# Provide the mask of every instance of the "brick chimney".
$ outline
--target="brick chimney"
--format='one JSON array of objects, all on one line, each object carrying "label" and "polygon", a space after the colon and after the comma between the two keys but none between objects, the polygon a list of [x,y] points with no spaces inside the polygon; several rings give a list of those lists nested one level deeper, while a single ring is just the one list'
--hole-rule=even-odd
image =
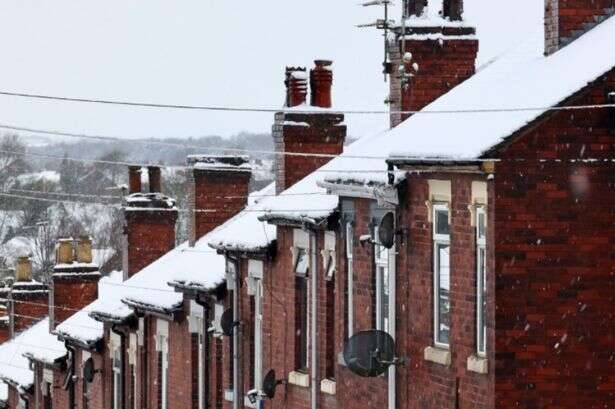
[{"label": "brick chimney", "polygon": [[246,207],[252,170],[247,156],[232,156],[192,155],[187,158],[188,165],[192,168],[188,180],[188,202],[190,209],[189,234],[190,244],[193,245],[200,238],[222,224]]},{"label": "brick chimney", "polygon": [[[443,0],[441,15],[428,15],[427,0],[408,0],[408,17],[404,34],[401,27],[396,28],[393,42],[390,48],[390,64],[387,72],[391,75],[389,100],[391,111],[415,111],[420,110],[474,74],[478,47],[475,28],[463,22],[463,0]],[[392,113],[390,119],[391,127],[395,127],[410,115]],[[429,7],[434,7],[434,3],[441,4],[432,0]]]},{"label": "brick chimney", "polygon": [[550,55],[571,42],[609,17],[615,14],[615,0],[545,0],[545,55]]},{"label": "brick chimney", "polygon": [[[276,192],[280,193],[320,167],[329,161],[331,157],[326,157],[291,155],[306,153],[314,154],[337,155],[342,153],[346,134],[346,127],[343,123],[344,115],[333,110],[327,110],[332,106],[331,99],[332,72],[330,68],[332,62],[325,60],[317,60],[310,74],[311,103],[313,107],[318,108],[318,112],[308,114],[294,111],[287,97],[287,109],[275,114],[275,121],[273,127],[274,146],[277,153],[292,153],[288,155],[277,154],[275,160]],[[301,110],[309,110],[308,107]]]},{"label": "brick chimney", "polygon": [[49,306],[50,330],[55,330],[59,324],[95,300],[98,295],[98,283],[100,276],[98,265],[93,263],[91,239],[87,236],[82,236],[75,242],[72,238],[59,240],[56,250],[56,262],[52,276],[52,285],[49,296]]},{"label": "brick chimney", "polygon": [[[148,172],[150,192],[146,193],[141,192],[140,174],[142,169],[136,167],[129,167],[129,176],[130,194],[125,198],[124,213],[125,222],[124,243],[125,248],[124,257],[124,279],[130,277],[175,247],[175,225],[178,213],[175,200],[161,193],[160,188],[161,184],[160,171],[159,167],[147,167]],[[139,183],[137,183],[137,175],[139,175]]]},{"label": "brick chimney", "polygon": [[18,257],[16,268],[16,279],[11,290],[8,301],[9,315],[9,332],[11,338],[43,319],[48,314],[48,287],[42,283],[32,280],[32,266],[29,257]]}]

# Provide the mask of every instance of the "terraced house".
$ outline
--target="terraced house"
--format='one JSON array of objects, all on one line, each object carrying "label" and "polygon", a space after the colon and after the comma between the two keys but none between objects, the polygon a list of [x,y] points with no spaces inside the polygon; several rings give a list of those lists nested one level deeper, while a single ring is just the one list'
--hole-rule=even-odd
[{"label": "terraced house", "polygon": [[[261,191],[247,194],[251,170],[242,156],[190,156],[191,240],[174,248],[176,203],[160,191],[160,169],[148,168],[148,192],[143,192],[139,168],[130,168],[130,193],[125,203],[126,239],[124,277],[97,279],[95,266],[88,262],[86,241],[75,248],[60,242],[52,292],[30,281],[25,267],[8,298],[9,320],[32,319],[0,347],[1,356],[17,356],[12,365],[0,364],[0,376],[8,386],[7,407],[62,408],[383,408],[603,408],[615,403],[613,300],[615,293],[615,189],[615,53],[610,45],[615,37],[614,2],[605,0],[545,0],[545,34],[530,37],[477,72],[474,67],[478,45],[474,27],[463,21],[463,0],[444,0],[441,15],[430,15],[423,1],[407,1],[406,19],[389,46],[391,65],[413,75],[391,75],[391,129],[345,146],[344,114],[332,105],[333,63],[317,59],[313,68],[289,67],[285,71],[286,104],[275,116],[272,131],[276,149],[276,182]],[[377,377],[357,376],[354,358],[344,354],[349,341],[367,330],[378,330],[395,340],[395,357]],[[17,312],[25,290],[50,301],[48,314]],[[84,296],[66,298],[67,290]],[[79,311],[69,317],[59,310]]]}]

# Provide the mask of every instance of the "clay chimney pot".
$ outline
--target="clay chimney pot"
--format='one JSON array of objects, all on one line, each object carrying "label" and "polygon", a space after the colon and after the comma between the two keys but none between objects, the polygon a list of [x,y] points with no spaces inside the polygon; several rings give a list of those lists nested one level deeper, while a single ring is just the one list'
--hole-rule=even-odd
[{"label": "clay chimney pot", "polygon": [[92,255],[92,245],[91,240],[89,236],[81,236],[77,244],[77,262],[87,264],[92,263],[93,258]]},{"label": "clay chimney pot", "polygon": [[129,166],[129,194],[140,193],[142,188],[141,183],[141,166]]},{"label": "clay chimney pot", "polygon": [[72,239],[60,239],[58,245],[57,260],[57,264],[71,264],[74,260],[74,256],[73,243]]},{"label": "clay chimney pot", "polygon": [[17,259],[16,272],[16,281],[21,282],[27,282],[31,281],[32,277],[32,268],[30,258],[26,256],[22,256]]}]

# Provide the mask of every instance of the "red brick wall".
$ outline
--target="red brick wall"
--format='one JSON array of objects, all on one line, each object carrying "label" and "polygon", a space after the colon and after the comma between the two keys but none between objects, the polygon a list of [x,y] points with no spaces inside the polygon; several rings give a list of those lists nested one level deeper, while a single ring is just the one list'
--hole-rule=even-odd
[{"label": "red brick wall", "polygon": [[10,338],[10,333],[9,329],[8,322],[2,322],[4,323],[0,323],[0,344],[4,343],[6,341]]},{"label": "red brick wall", "polygon": [[[343,150],[344,141],[346,136],[346,126],[342,124],[344,119],[343,115],[333,114],[303,114],[277,113],[273,127],[273,135],[276,152],[305,153],[336,155],[340,154]],[[277,186],[276,191],[281,192],[291,186],[329,161],[331,157],[276,155],[275,169]]]},{"label": "red brick wall", "polygon": [[25,329],[30,327],[48,315],[48,290],[32,291],[19,291],[14,291],[11,293],[12,315],[14,322],[13,328],[14,334],[18,334]]},{"label": "red brick wall", "polygon": [[[406,52],[412,53],[412,63],[418,64],[418,69],[407,88],[403,89],[397,70],[401,62],[402,53],[400,53],[402,46],[400,39],[392,45],[390,57],[394,72],[390,77],[391,111],[413,111],[420,110],[456,86],[470,77],[475,73],[475,61],[478,50],[478,40],[470,36],[466,39],[447,39],[447,35],[442,35],[441,30],[435,36],[442,36],[442,40],[434,39],[407,39],[405,44]],[[410,115],[391,114],[391,127],[395,127]],[[473,35],[473,29],[465,30]],[[461,30],[461,35],[467,35]]]},{"label": "red brick wall", "polygon": [[[528,130],[503,151],[504,161],[496,167],[496,272],[496,335],[497,355],[496,382],[497,404],[499,408],[526,407],[596,408],[615,402],[615,384],[613,380],[614,317],[615,271],[614,247],[615,227],[613,220],[615,197],[614,183],[615,165],[612,161],[584,162],[570,162],[565,158],[615,158],[615,138],[605,127],[608,110],[591,110],[571,113],[554,113]],[[604,104],[606,90],[615,88],[615,73],[611,72],[606,78],[598,81],[566,104]],[[537,162],[536,159],[565,159],[561,162]],[[509,159],[528,158],[523,164]]]},{"label": "red brick wall", "polygon": [[[397,279],[397,340],[400,353],[410,358],[410,365],[398,367],[398,397],[401,408],[493,408],[493,377],[494,370],[492,302],[487,312],[489,373],[485,375],[467,371],[467,358],[476,353],[476,252],[475,229],[471,224],[471,215],[468,207],[471,202],[471,180],[482,180],[479,176],[445,174],[411,175],[406,183],[398,220],[400,227],[408,230],[407,238],[399,248]],[[429,219],[428,208],[425,203],[429,198],[428,179],[451,180],[451,257],[450,261],[451,287],[450,350],[453,363],[448,367],[424,360],[424,348],[433,345],[433,258],[432,223]],[[493,283],[493,256],[491,242],[488,236],[487,246],[488,254],[487,284]],[[489,303],[492,290],[488,288],[487,299]]]},{"label": "red brick wall", "polygon": [[251,176],[251,172],[200,170],[194,170],[194,191],[195,209],[213,210],[216,212],[196,212],[193,229],[195,233],[194,240],[197,240],[235,215],[244,208],[247,202],[247,196],[249,192],[249,184]]},{"label": "red brick wall", "polygon": [[81,309],[88,305],[96,299],[98,295],[98,281],[101,276],[93,275],[80,276],[76,275],[63,277],[63,276],[53,275],[53,300],[49,307],[54,319],[53,318],[54,329],[61,323]]},{"label": "red brick wall", "polygon": [[175,247],[175,222],[177,217],[177,213],[173,211],[163,211],[159,212],[143,210],[141,211],[131,210],[125,212],[127,224],[128,258],[128,276],[130,277],[162,256]]},{"label": "red brick wall", "polygon": [[545,0],[545,50],[547,54],[551,54],[597,24],[601,20],[613,14],[615,3],[613,0]]}]

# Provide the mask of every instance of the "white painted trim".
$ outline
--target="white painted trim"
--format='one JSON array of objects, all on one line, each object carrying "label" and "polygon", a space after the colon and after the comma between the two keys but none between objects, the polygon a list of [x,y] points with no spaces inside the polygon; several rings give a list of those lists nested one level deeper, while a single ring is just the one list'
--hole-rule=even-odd
[{"label": "white painted trim", "polygon": [[262,279],[263,279],[263,272],[264,268],[263,265],[263,261],[259,260],[254,260],[250,259],[249,261],[248,259],[248,275],[253,278]]}]

